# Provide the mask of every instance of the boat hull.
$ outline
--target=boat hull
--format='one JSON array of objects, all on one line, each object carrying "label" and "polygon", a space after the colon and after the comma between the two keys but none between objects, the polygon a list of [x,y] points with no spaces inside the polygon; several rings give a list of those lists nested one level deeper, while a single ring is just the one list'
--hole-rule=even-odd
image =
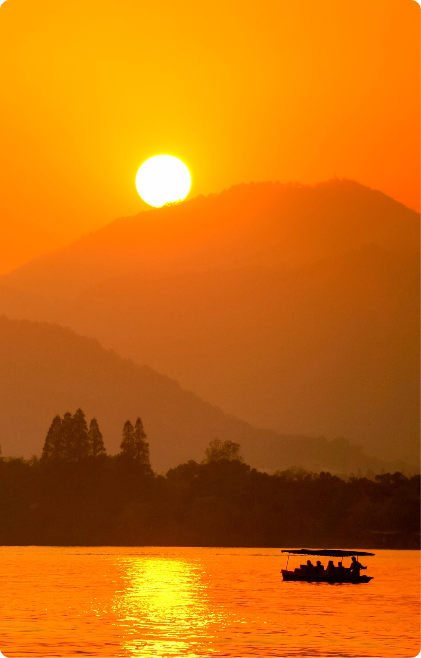
[{"label": "boat hull", "polygon": [[294,571],[281,570],[282,576],[284,581],[309,582],[323,582],[333,584],[340,583],[361,584],[370,582],[373,578],[365,575],[356,576],[349,574],[340,575],[338,574],[328,575],[327,573],[315,574],[311,574],[297,573]]}]

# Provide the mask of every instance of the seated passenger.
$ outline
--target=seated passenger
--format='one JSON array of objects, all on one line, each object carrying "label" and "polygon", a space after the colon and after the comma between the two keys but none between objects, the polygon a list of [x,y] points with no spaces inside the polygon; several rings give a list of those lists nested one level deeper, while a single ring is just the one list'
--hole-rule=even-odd
[{"label": "seated passenger", "polygon": [[319,559],[316,563],[316,572],[319,573],[324,571],[324,565],[322,565],[320,560]]},{"label": "seated passenger", "polygon": [[335,566],[334,568],[333,560],[329,560],[327,568],[327,572],[329,575],[333,575],[335,571]]},{"label": "seated passenger", "polygon": [[338,561],[338,563],[337,570],[339,574],[343,574],[345,573],[345,569],[342,564],[343,563]]},{"label": "seated passenger", "polygon": [[308,572],[313,572],[315,571],[315,567],[314,566],[310,560],[307,560],[306,568]]}]

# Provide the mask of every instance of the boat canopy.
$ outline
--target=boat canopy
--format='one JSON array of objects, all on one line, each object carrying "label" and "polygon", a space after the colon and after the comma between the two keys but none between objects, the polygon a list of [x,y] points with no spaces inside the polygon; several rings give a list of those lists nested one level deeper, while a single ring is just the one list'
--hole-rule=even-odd
[{"label": "boat canopy", "polygon": [[321,549],[317,550],[301,549],[297,550],[287,549],[282,549],[282,552],[294,555],[310,555],[314,556],[335,557],[367,556],[374,556],[374,553],[359,551],[350,551],[330,549]]}]

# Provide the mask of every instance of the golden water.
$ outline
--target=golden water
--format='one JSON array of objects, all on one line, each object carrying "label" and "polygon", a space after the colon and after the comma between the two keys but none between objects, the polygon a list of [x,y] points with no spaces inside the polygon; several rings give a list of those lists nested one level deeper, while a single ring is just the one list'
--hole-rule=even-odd
[{"label": "golden water", "polygon": [[1,547],[0,552],[0,650],[8,658],[26,656],[137,656],[141,657],[250,656],[373,656],[404,658],[417,655],[420,647],[419,610],[419,551],[375,551],[376,557],[360,559],[374,578],[368,585],[337,585],[282,582],[280,571],[287,561],[280,549],[186,548],[112,548]]}]

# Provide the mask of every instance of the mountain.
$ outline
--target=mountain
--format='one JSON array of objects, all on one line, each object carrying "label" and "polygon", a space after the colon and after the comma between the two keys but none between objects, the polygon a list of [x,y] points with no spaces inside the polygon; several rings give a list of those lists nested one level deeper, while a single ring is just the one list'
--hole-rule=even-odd
[{"label": "mountain", "polygon": [[196,198],[178,205],[144,212],[135,217],[117,220],[104,228],[0,278],[0,309],[10,317],[56,322],[99,339],[103,345],[166,374],[211,403],[253,425],[285,435],[343,436],[386,460],[401,459],[417,463],[419,444],[419,215],[382,194],[351,181],[332,181],[312,187],[266,183],[237,186],[218,195]]},{"label": "mountain", "polygon": [[245,459],[255,467],[268,470],[283,469],[298,464],[314,470],[353,471],[369,469],[379,471],[388,465],[378,459],[367,457],[360,448],[342,439],[328,441],[322,438],[288,437],[278,435],[274,432],[255,428],[207,403],[192,393],[184,390],[174,381],[145,366],[139,366],[110,350],[106,350],[95,340],[80,336],[58,325],[12,320],[2,316],[0,322],[0,439],[3,455],[40,455],[48,428],[54,416],[82,407],[88,418],[97,417],[108,451],[112,454],[119,451],[124,420],[142,417],[150,445],[152,466],[160,472],[192,459],[202,461],[207,444],[215,437],[240,442]]},{"label": "mountain", "polygon": [[417,214],[378,191],[374,191],[353,181],[331,180],[313,187],[297,184],[263,183],[234,186],[217,195],[200,196],[181,203],[141,212],[137,216],[118,219],[97,231],[81,238],[67,247],[39,257],[9,274],[0,277],[0,283],[53,299],[71,298],[88,288],[118,276],[141,274],[147,277],[174,276],[184,273],[255,266],[292,267],[334,257],[371,244],[400,253],[418,253],[419,224]]}]

